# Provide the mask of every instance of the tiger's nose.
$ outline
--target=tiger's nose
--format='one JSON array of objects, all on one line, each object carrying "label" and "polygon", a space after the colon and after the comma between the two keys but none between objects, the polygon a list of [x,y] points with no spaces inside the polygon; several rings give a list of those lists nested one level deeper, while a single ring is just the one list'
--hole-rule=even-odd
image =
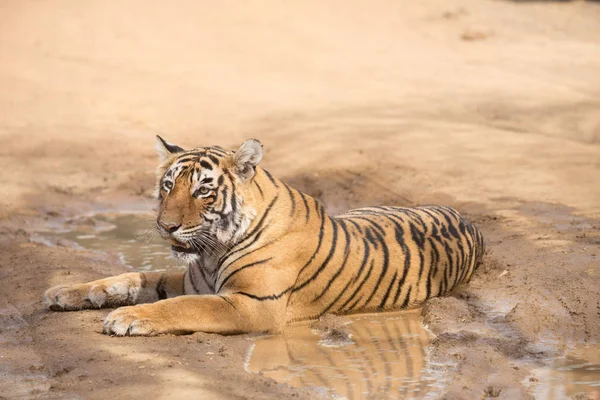
[{"label": "tiger's nose", "polygon": [[181,224],[178,225],[159,222],[160,226],[168,232],[171,233],[173,233],[178,230],[181,226]]}]

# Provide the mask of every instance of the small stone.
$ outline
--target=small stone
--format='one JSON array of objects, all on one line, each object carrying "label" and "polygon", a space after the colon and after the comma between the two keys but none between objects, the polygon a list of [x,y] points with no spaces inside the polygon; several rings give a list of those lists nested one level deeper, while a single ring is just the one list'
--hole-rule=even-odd
[{"label": "small stone", "polygon": [[501,388],[496,386],[490,386],[485,390],[485,394],[490,397],[499,397],[501,392]]}]

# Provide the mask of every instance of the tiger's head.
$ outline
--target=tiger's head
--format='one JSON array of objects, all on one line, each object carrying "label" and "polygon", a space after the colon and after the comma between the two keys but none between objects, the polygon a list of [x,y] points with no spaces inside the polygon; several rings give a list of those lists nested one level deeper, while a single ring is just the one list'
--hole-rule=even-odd
[{"label": "tiger's head", "polygon": [[157,170],[157,183],[155,195],[159,203],[156,225],[161,237],[171,242],[173,256],[188,262],[194,262],[204,253],[221,253],[242,236],[256,213],[254,207],[250,204],[252,199],[250,184],[263,154],[262,144],[257,140],[251,139],[246,141],[235,151],[226,150],[220,147],[206,147],[187,150],[167,142],[157,135],[156,148],[159,154],[160,164]]}]

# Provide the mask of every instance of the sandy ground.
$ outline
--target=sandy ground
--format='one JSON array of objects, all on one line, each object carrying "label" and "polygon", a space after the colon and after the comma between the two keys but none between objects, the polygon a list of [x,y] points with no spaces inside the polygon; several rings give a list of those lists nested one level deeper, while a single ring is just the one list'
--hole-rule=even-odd
[{"label": "sandy ground", "polygon": [[110,338],[99,333],[105,311],[51,313],[44,310],[40,299],[45,288],[58,283],[90,280],[125,270],[113,257],[61,247],[49,248],[29,241],[29,234],[43,222],[99,208],[143,203],[152,191],[155,133],[186,147],[216,144],[233,147],[249,136],[261,139],[267,150],[263,165],[279,177],[320,198],[331,212],[368,204],[404,205],[440,202],[457,207],[482,228],[490,248],[485,264],[469,286],[454,297],[432,301],[422,314],[435,335],[431,358],[459,362],[444,397],[462,399],[489,396],[511,399],[533,396],[526,383],[535,360],[561,353],[575,342],[598,342],[600,332],[600,4],[587,2],[526,2],[467,0],[412,1],[280,2],[268,0],[245,2],[174,1],[167,3],[140,1],[62,1],[6,0],[0,3],[0,226],[0,398],[180,398],[190,395],[248,399],[317,396],[316,392],[292,388],[243,371],[243,358],[251,338],[202,335],[150,338]]}]

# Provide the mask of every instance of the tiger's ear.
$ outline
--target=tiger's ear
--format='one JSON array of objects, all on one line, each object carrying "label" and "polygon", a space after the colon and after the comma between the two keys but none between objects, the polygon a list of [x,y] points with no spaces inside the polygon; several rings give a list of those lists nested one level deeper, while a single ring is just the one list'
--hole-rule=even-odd
[{"label": "tiger's ear", "polygon": [[255,168],[259,163],[263,156],[263,147],[259,140],[253,139],[249,139],[242,143],[233,156],[233,166],[236,173],[239,176],[244,180],[250,179],[254,176]]},{"label": "tiger's ear", "polygon": [[177,153],[184,152],[184,149],[176,145],[167,142],[159,136],[157,135],[157,141],[155,147],[159,156],[160,161],[162,162],[169,158],[172,154]]}]

